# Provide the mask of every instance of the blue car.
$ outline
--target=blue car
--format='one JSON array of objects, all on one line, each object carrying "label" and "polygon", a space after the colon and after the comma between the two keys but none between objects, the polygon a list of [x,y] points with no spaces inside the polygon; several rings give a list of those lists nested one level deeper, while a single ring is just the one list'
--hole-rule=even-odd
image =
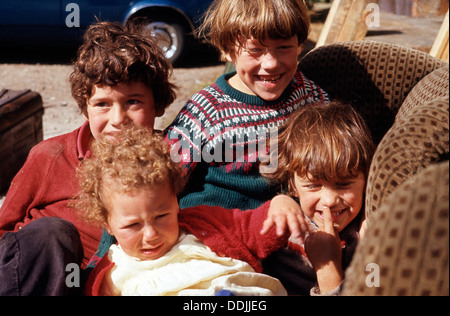
[{"label": "blue car", "polygon": [[0,43],[13,42],[56,45],[79,42],[86,27],[98,19],[104,21],[118,21],[124,23],[135,17],[146,17],[149,22],[149,27],[153,35],[158,37],[159,42],[167,57],[173,62],[177,61],[186,50],[188,42],[195,37],[192,32],[199,26],[203,14],[213,0],[142,0],[138,1],[128,0],[0,0]]}]

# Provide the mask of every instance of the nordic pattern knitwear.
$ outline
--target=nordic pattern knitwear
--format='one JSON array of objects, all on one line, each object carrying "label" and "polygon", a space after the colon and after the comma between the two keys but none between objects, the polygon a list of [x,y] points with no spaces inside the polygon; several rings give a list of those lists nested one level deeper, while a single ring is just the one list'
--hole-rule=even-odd
[{"label": "nordic pattern knitwear", "polygon": [[266,143],[268,137],[277,136],[277,129],[299,108],[308,104],[322,104],[329,101],[327,94],[298,70],[295,77],[279,99],[268,102],[256,96],[245,94],[231,87],[226,81],[236,73],[226,74],[218,78],[216,82],[193,95],[170,126],[166,130],[166,138],[172,146],[172,158],[179,159],[189,179],[185,191],[180,198],[180,207],[184,208],[199,205],[221,206],[227,208],[238,208],[244,210],[255,208],[276,195],[276,188],[270,185],[259,173],[259,163],[262,158],[260,154],[266,154],[270,148]]}]

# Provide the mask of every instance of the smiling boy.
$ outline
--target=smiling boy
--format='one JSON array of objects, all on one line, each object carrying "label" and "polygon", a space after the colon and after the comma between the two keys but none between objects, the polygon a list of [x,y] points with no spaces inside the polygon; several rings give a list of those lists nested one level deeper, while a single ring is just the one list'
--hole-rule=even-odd
[{"label": "smiling boy", "polygon": [[359,239],[363,224],[364,214],[363,209],[366,183],[375,147],[366,123],[359,113],[349,105],[333,101],[321,107],[309,106],[295,113],[280,131],[278,153],[279,168],[273,174],[264,174],[267,178],[283,185],[290,196],[297,198],[301,209],[315,228],[303,242],[293,241],[290,245],[290,249],[283,249],[264,262],[265,272],[280,279],[291,294],[339,294],[344,280],[344,272],[350,261]]},{"label": "smiling boy", "polygon": [[79,263],[84,267],[97,249],[102,233],[100,228],[86,224],[68,204],[79,189],[74,172],[82,160],[90,156],[90,146],[96,138],[103,134],[116,138],[124,125],[135,124],[153,129],[155,117],[163,114],[165,109],[175,98],[174,85],[170,82],[171,66],[159,50],[158,45],[137,26],[106,22],[98,22],[86,30],[83,43],[79,50],[70,79],[72,93],[86,122],[75,131],[46,140],[32,149],[26,162],[13,180],[0,212],[0,295],[56,295],[69,294],[65,284],[65,268],[68,263]]},{"label": "smiling boy", "polygon": [[202,205],[221,206],[226,208],[253,209],[271,199],[278,193],[276,187],[270,186],[260,174],[260,163],[266,153],[265,148],[255,149],[256,144],[265,144],[275,131],[296,111],[308,104],[324,103],[328,101],[328,95],[312,81],[305,77],[298,68],[298,59],[309,31],[310,23],[308,10],[303,0],[215,0],[207,12],[200,32],[220,51],[222,59],[235,63],[236,71],[219,77],[216,82],[193,95],[166,131],[168,141],[172,144],[172,156],[180,158],[188,180],[185,191],[180,195],[180,208]]},{"label": "smiling boy", "polygon": [[337,181],[329,181],[320,179],[316,179],[309,174],[305,177],[295,176],[295,186],[302,209],[308,217],[316,223],[324,224],[324,209],[329,209],[335,227],[338,232],[342,231],[359,213],[365,200],[363,200],[366,180],[366,177],[362,172],[356,176],[345,179],[340,179]]},{"label": "smiling boy", "polygon": [[251,95],[256,95],[267,101],[277,100],[289,85],[297,70],[297,61],[302,49],[297,36],[285,39],[266,39],[262,41],[252,38],[247,40],[242,47],[237,48],[236,52],[231,52],[226,54],[227,61],[234,63],[236,68],[236,75],[232,76],[228,81],[231,86],[244,93]]}]

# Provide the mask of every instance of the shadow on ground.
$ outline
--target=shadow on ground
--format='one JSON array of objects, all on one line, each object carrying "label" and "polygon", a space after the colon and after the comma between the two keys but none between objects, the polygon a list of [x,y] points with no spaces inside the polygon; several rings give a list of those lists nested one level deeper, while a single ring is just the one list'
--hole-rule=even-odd
[{"label": "shadow on ground", "polygon": [[[37,45],[12,43],[2,43],[2,49],[0,52],[0,63],[17,64],[71,64],[76,57],[78,45],[57,45],[50,46],[41,44]],[[208,44],[193,44],[190,50],[183,59],[175,64],[174,67],[187,68],[192,68],[212,66],[221,64],[217,51]]]}]

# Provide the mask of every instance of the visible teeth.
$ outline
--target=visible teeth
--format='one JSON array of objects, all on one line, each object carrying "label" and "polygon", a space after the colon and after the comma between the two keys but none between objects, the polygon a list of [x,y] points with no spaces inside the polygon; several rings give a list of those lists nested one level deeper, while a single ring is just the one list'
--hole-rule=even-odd
[{"label": "visible teeth", "polygon": [[260,77],[260,80],[264,82],[275,82],[277,81],[282,77],[280,76],[272,78],[266,78]]},{"label": "visible teeth", "polygon": [[[345,210],[340,210],[342,211],[332,213],[332,217],[337,217],[342,214]],[[321,211],[320,212],[320,213],[323,217],[323,212]]]}]

